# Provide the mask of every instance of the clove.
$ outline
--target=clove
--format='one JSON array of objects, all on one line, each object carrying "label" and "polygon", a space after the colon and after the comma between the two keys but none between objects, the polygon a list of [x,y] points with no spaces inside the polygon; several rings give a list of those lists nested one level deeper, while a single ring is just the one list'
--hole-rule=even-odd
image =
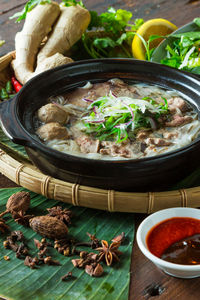
[{"label": "clove", "polygon": [[71,279],[69,280],[74,279],[76,278],[72,275],[72,272],[69,272],[60,278],[62,279],[60,280],[65,281],[69,281],[67,280]]},{"label": "clove", "polygon": [[60,265],[60,262],[56,260],[53,260],[51,256],[48,256],[44,258],[44,263],[50,265]]}]

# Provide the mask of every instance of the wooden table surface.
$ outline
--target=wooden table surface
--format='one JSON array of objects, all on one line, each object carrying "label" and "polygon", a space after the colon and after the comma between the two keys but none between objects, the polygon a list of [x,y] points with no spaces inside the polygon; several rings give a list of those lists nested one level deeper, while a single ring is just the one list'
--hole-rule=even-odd
[{"label": "wooden table surface", "polygon": [[[155,299],[158,300],[187,300],[185,299],[195,300],[200,299],[200,278],[187,280],[177,279],[166,275],[156,268],[150,261],[145,258],[138,248],[136,242],[134,242],[133,248],[131,268],[131,278],[129,294],[129,300]],[[95,10],[100,13],[106,10],[108,6],[112,6],[117,9],[120,8],[130,10],[133,14],[134,18],[142,18],[146,20],[153,18],[165,18],[179,26],[181,26],[191,21],[196,17],[200,17],[200,0],[113,0],[106,0],[102,1],[94,0],[83,1],[84,3],[89,10]],[[0,48],[0,56],[5,54],[14,49],[14,39],[16,32],[21,30],[23,23],[18,24],[8,18],[14,14],[14,13],[21,10],[26,2],[22,0],[0,0],[0,40],[5,40],[6,44]],[[0,175],[0,187],[11,187],[16,186],[15,184],[2,175]],[[146,216],[137,214],[136,218],[136,228],[145,217]]]}]

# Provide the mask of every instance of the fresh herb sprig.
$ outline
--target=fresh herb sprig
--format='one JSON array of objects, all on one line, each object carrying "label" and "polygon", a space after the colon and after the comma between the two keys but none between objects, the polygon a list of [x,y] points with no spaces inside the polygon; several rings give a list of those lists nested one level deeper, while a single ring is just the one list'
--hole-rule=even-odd
[{"label": "fresh herb sprig", "polygon": [[[82,35],[82,42],[85,49],[88,54],[91,58],[118,57],[128,57],[132,58],[131,44],[135,33],[138,29],[145,21],[141,19],[132,20],[132,13],[129,11],[121,9],[116,10],[112,7],[109,7],[107,11],[98,15],[97,11],[90,11],[91,21],[88,27],[88,31]],[[22,20],[26,18],[28,12],[30,12],[36,5],[49,3],[53,2],[50,0],[29,0],[22,11],[15,14],[9,18],[17,18],[16,22],[20,22]],[[79,5],[85,8],[82,0],[78,1],[74,0],[62,0],[61,5],[66,6],[66,7]],[[92,35],[89,33],[92,29]]]},{"label": "fresh herb sprig", "polygon": [[63,5],[67,7],[72,6],[80,5],[80,6],[85,8],[85,7],[82,1],[70,0],[62,0]]},{"label": "fresh herb sprig", "polygon": [[[158,118],[162,115],[169,113],[167,100],[163,97],[164,103],[157,103],[154,99],[147,97],[140,99],[135,99],[127,97],[117,97],[112,94],[108,96],[102,97],[95,101],[90,104],[87,109],[87,113],[82,119],[80,124],[81,130],[88,134],[92,135],[94,138],[98,138],[100,140],[111,140],[115,141],[119,143],[126,140],[127,138],[134,139],[137,132],[140,128],[152,129],[152,121],[154,125],[158,123]],[[91,100],[86,99],[87,101]]]},{"label": "fresh herb sprig", "polygon": [[17,18],[16,22],[20,22],[22,20],[26,18],[27,13],[31,11],[35,6],[40,4],[42,5],[47,3],[51,3],[51,0],[29,0],[25,5],[25,6],[22,11],[15,13],[12,17],[11,15],[10,19]]},{"label": "fresh herb sprig", "polygon": [[[176,34],[171,34],[169,42],[166,47],[167,54],[165,58],[160,61],[163,64],[179,69],[192,72],[200,75],[200,31],[196,31],[194,32],[188,32]],[[155,48],[151,48],[151,42],[157,39],[164,38],[169,39],[169,36],[151,35],[147,41],[140,35],[137,33],[135,33],[141,40],[143,44],[146,51],[146,60],[150,61]],[[200,27],[200,18],[193,19],[195,24]]]},{"label": "fresh herb sprig", "polygon": [[[12,17],[11,15],[10,19],[17,18],[16,22],[20,22],[25,19],[26,19],[27,13],[31,11],[34,7],[40,4],[41,5],[53,2],[50,0],[29,0],[25,5],[25,6],[22,11],[15,13]],[[62,5],[67,7],[72,6],[80,5],[81,7],[85,7],[82,1],[83,0],[78,1],[74,0],[62,0]]]},{"label": "fresh herb sprig", "polygon": [[[167,53],[165,58],[160,61],[163,64],[182,70],[188,71],[196,74],[200,74],[200,28],[199,31],[194,31],[181,33],[177,33],[170,35],[169,43],[167,44],[166,49]],[[148,44],[146,44],[147,50],[147,59],[150,60],[152,52],[150,54]],[[193,20],[195,24],[200,27],[200,17]],[[150,37],[150,39],[152,38],[154,37]]]},{"label": "fresh herb sprig", "polygon": [[91,30],[97,33],[91,36],[88,32],[82,35],[82,40],[83,44],[88,54],[93,58],[98,58],[118,56],[123,57],[132,57],[131,46],[132,40],[134,36],[134,32],[144,23],[143,19],[136,19],[134,22],[132,19],[132,13],[126,10],[119,9],[115,10],[113,7],[109,7],[107,12],[105,12],[99,15],[94,11],[90,11],[91,17],[91,21],[88,27],[88,30]]},{"label": "fresh herb sprig", "polygon": [[200,74],[200,31],[196,32],[189,32],[177,34],[172,35],[173,40],[172,45],[168,44],[166,48],[167,52],[167,54],[165,58],[161,60],[161,63],[169,66],[177,68],[183,70],[192,72],[198,74]]},{"label": "fresh herb sprig", "polygon": [[151,57],[155,48],[153,48],[152,49],[151,44],[154,40],[161,39],[165,38],[165,36],[155,35],[151,35],[147,41],[139,34],[136,32],[135,31],[134,35],[137,35],[140,39],[141,40],[146,51],[145,56],[146,60],[150,61],[151,59]]}]

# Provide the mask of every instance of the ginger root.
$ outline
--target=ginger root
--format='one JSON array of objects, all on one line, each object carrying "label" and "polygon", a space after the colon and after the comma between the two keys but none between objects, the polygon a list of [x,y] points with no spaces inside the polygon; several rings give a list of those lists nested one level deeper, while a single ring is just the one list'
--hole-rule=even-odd
[{"label": "ginger root", "polygon": [[[90,14],[88,10],[83,8],[79,5],[66,7],[60,7],[56,2],[53,2],[42,5],[37,5],[32,11],[27,14],[26,20],[23,28],[21,32],[17,33],[15,41],[16,49],[16,58],[12,64],[16,77],[23,85],[31,78],[43,71],[74,61],[70,58],[63,55],[72,47],[72,45],[80,39],[82,34],[88,27],[90,20]],[[47,41],[40,50],[41,43],[47,36]]]},{"label": "ginger root", "polygon": [[42,41],[48,34],[51,30],[52,25],[54,24],[60,13],[60,6],[55,2],[50,3],[46,3],[45,5],[38,5],[31,11],[27,15],[22,31],[17,33],[15,39],[16,59],[12,62],[12,66],[14,70],[16,78],[23,84],[33,76],[34,68],[38,51]]},{"label": "ginger root", "polygon": [[38,64],[36,69],[33,75],[35,76],[36,75],[44,71],[54,68],[58,66],[72,62],[74,61],[69,57],[66,57],[59,53],[57,53],[52,56],[45,59],[39,63]]},{"label": "ginger root", "polygon": [[81,37],[81,36],[88,26],[90,21],[90,13],[85,9],[79,5],[74,6],[66,7],[61,7],[61,14],[47,42],[41,50],[38,55],[38,64],[43,61],[47,57],[52,56],[57,53],[63,54],[73,46]]}]

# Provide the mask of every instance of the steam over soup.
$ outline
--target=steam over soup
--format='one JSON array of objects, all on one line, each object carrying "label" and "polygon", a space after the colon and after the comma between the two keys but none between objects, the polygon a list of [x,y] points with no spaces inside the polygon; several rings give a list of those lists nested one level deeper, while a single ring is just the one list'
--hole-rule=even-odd
[{"label": "steam over soup", "polygon": [[98,159],[133,159],[153,156],[171,151],[179,148],[191,143],[200,134],[200,124],[197,113],[179,94],[173,91],[163,89],[157,86],[142,84],[129,85],[119,79],[113,79],[103,83],[92,84],[89,82],[83,87],[78,88],[63,96],[54,97],[49,99],[49,103],[42,107],[37,112],[36,133],[43,142],[48,146],[59,151],[75,155]]}]

